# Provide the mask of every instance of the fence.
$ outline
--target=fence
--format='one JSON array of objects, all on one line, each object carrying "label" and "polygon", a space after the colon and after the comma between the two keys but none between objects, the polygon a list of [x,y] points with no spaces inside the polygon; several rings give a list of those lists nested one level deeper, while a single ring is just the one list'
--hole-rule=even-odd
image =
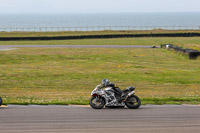
[{"label": "fence", "polygon": [[200,30],[200,26],[91,26],[89,27],[33,27],[21,28],[17,27],[13,28],[1,28],[0,26],[0,32],[48,32],[65,31],[100,31],[111,30],[115,31],[124,30],[153,30],[157,29],[170,30]]}]

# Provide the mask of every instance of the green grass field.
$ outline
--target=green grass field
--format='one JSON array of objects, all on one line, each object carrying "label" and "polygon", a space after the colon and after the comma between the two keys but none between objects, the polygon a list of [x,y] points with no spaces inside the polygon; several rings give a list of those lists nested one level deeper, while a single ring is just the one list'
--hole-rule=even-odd
[{"label": "green grass field", "polygon": [[[163,49],[149,49],[135,48],[131,49],[125,48],[65,48],[20,48],[20,49],[9,51],[0,51],[0,94],[3,98],[5,104],[88,104],[90,93],[96,85],[100,83],[102,79],[106,78],[115,83],[123,89],[129,86],[136,86],[136,93],[142,100],[142,104],[200,104],[200,60],[189,60],[186,56],[170,51]],[[2,44],[6,44],[10,43],[17,44],[54,44],[52,43],[61,44],[95,44],[99,45],[103,44],[112,45],[159,45],[162,43],[173,42],[181,45],[192,44],[199,46],[200,38],[126,38],[121,39],[102,39],[59,41],[36,41],[30,42],[26,41],[18,42],[0,42]]]},{"label": "green grass field", "polygon": [[[163,49],[121,48],[46,48],[20,48],[20,49],[9,51],[0,51],[0,94],[3,98],[5,104],[88,104],[90,93],[96,85],[100,83],[102,79],[107,78],[118,85],[123,89],[129,86],[136,86],[136,93],[142,100],[142,104],[200,104],[200,60],[189,60],[187,56]],[[133,38],[99,39],[67,40],[41,41],[0,41],[0,45],[157,45],[166,44],[168,43],[178,45],[187,48],[192,48],[200,50],[200,37],[160,37],[152,38]],[[119,34],[164,33],[196,32],[200,31],[171,31],[155,30],[153,31],[116,31],[88,32],[32,32],[28,33],[24,32],[0,32],[0,36],[5,37],[38,36],[63,36],[72,35]]]}]

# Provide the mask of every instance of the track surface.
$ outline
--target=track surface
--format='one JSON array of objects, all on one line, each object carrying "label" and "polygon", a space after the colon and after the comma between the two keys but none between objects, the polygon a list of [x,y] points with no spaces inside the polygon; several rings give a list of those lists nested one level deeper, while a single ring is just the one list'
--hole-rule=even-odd
[{"label": "track surface", "polygon": [[106,108],[101,110],[95,110],[89,107],[81,106],[21,106],[9,105],[9,108],[0,108],[0,132],[5,133],[19,133],[45,132],[82,133],[105,133],[112,132],[119,133],[126,132],[143,133],[199,133],[200,129],[200,106],[180,105],[146,105],[136,110],[126,109],[128,108],[120,109],[110,109]]}]

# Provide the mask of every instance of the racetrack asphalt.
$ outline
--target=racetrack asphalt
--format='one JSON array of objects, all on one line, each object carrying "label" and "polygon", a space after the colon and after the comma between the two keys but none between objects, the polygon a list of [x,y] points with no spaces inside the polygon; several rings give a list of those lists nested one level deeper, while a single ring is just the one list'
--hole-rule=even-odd
[{"label": "racetrack asphalt", "polygon": [[99,110],[95,110],[88,106],[42,106],[34,105],[24,106],[12,105],[8,105],[8,107],[0,108],[0,133],[29,133],[42,132],[77,133],[124,133],[189,133],[200,133],[200,105],[146,105],[142,106],[138,109],[129,109],[125,108],[113,109],[106,108]]}]

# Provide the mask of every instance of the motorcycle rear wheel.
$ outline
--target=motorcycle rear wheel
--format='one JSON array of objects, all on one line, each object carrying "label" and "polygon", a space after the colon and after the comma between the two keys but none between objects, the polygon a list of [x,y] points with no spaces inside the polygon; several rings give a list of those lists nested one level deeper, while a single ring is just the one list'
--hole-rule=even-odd
[{"label": "motorcycle rear wheel", "polygon": [[125,104],[128,108],[132,109],[136,109],[140,107],[141,103],[141,102],[140,98],[135,95],[130,96],[126,101]]},{"label": "motorcycle rear wheel", "polygon": [[101,109],[105,106],[105,102],[103,98],[101,96],[98,100],[98,97],[94,97],[94,96],[90,99],[89,103],[92,108],[97,109]]}]

